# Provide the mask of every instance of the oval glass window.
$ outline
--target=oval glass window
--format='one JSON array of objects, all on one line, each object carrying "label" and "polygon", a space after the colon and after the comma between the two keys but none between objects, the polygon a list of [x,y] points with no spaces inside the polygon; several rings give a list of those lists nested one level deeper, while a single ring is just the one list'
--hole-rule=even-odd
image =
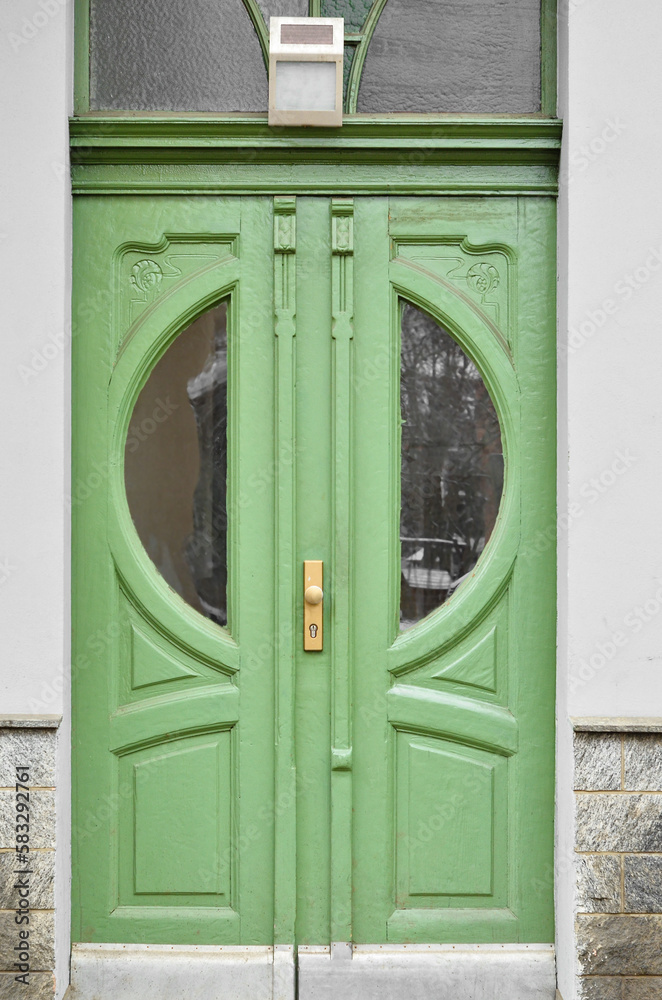
[{"label": "oval glass window", "polygon": [[503,487],[503,452],[498,417],[480,372],[454,339],[430,316],[407,302],[401,302],[401,370],[400,397],[402,426],[401,449],[401,578],[400,629],[408,628],[445,603],[470,575],[494,529]]},{"label": "oval glass window", "polygon": [[193,608],[224,627],[228,622],[227,597],[227,446],[228,300],[224,300],[189,326],[174,341],[154,367],[134,406],[125,448],[125,486],[131,516],[143,546],[166,582]]}]

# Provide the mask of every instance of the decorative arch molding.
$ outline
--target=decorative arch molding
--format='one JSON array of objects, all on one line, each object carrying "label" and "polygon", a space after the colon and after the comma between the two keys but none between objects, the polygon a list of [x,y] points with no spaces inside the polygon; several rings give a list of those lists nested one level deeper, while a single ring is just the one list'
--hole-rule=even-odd
[{"label": "decorative arch molding", "polygon": [[234,293],[239,283],[239,262],[231,258],[204,269],[178,285],[169,295],[163,297],[137,321],[124,341],[109,385],[109,419],[113,428],[109,459],[109,540],[117,575],[124,595],[147,623],[170,643],[201,662],[231,674],[239,668],[239,647],[230,635],[192,608],[172,590],[154,565],[137,536],[128,505],[124,483],[124,449],[134,404],[152,369],[180,333],[216,303]]}]

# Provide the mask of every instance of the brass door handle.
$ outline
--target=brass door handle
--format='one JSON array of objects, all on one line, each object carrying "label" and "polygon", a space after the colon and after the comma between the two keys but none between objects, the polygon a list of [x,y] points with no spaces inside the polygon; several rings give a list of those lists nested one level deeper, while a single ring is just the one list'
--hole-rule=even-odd
[{"label": "brass door handle", "polygon": [[319,560],[306,560],[304,564],[304,651],[321,651],[323,647],[323,562]]},{"label": "brass door handle", "polygon": [[319,586],[311,585],[306,590],[304,594],[304,598],[307,603],[311,605],[317,605],[321,603],[323,599],[323,591]]}]

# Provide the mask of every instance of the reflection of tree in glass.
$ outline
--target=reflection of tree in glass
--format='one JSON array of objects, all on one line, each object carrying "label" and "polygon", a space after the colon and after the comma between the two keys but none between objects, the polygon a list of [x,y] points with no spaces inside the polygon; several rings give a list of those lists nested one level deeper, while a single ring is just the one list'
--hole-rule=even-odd
[{"label": "reflection of tree in glass", "polygon": [[187,390],[197,425],[200,460],[200,473],[193,497],[193,531],[186,543],[186,558],[204,613],[221,625],[227,625],[227,506],[226,501],[227,479],[227,341],[226,308],[214,315],[213,347],[202,371],[188,382]]},{"label": "reflection of tree in glass", "polygon": [[401,381],[402,451],[401,488],[402,582],[401,614],[405,628],[443,603],[461,579],[472,570],[493,529],[503,486],[502,446],[497,415],[478,370],[456,342],[431,317],[405,302],[402,309]]}]

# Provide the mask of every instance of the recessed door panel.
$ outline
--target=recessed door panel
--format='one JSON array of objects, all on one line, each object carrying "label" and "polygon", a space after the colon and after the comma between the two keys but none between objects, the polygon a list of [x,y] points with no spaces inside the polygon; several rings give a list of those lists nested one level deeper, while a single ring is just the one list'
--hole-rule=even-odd
[{"label": "recessed door panel", "polygon": [[[170,742],[125,756],[120,762],[121,778],[132,787],[132,794],[126,797],[133,807],[122,810],[120,839],[124,853],[120,865],[127,882],[122,904],[146,905],[150,900],[162,906],[181,907],[188,905],[230,906],[232,897],[231,830],[237,804],[233,799],[231,760],[231,730],[222,733]],[[207,805],[203,811],[199,804],[203,797]]]},{"label": "recessed door panel", "polygon": [[443,741],[427,739],[404,733],[399,735],[398,759],[396,840],[400,848],[397,858],[397,889],[399,905],[425,905],[435,897],[491,897],[494,891],[495,835],[495,796],[494,779],[495,761],[488,756]]}]

